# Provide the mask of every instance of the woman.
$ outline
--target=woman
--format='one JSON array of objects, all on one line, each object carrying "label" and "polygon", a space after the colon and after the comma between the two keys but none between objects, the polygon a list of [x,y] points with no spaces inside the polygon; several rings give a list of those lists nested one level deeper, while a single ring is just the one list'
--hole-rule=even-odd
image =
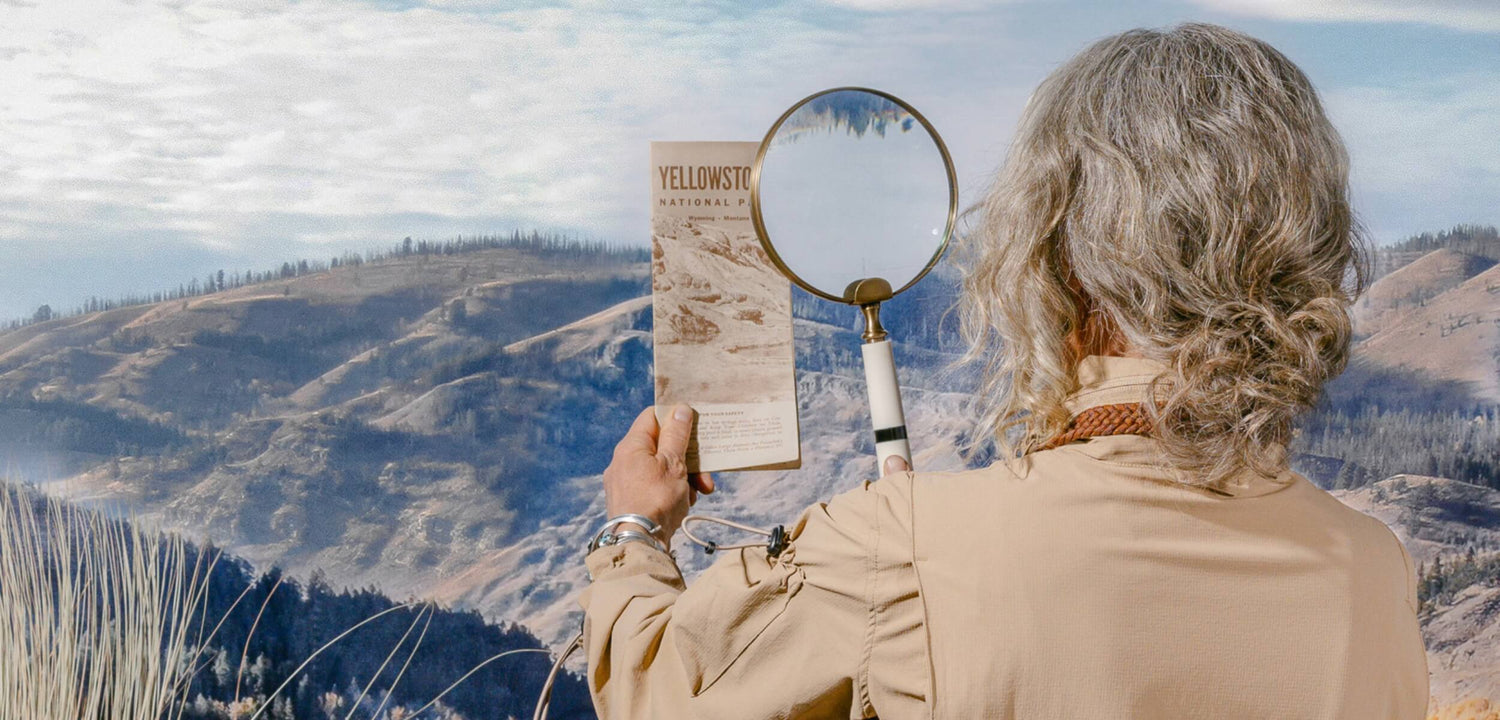
[{"label": "woman", "polygon": [[[1135,30],[1097,42],[1047,78],[1028,103],[1009,157],[980,208],[980,229],[969,238],[962,311],[973,357],[986,360],[991,429],[1014,459],[961,473],[896,473],[805,511],[784,553],[744,550],[726,555],[686,589],[671,557],[640,535],[588,554],[592,584],[584,594],[590,685],[601,717],[701,718],[1422,718],[1428,691],[1411,559],[1386,526],[1343,505],[1289,469],[1285,449],[1293,420],[1346,365],[1350,338],[1349,304],[1363,282],[1361,241],[1347,201],[1347,157],[1306,76],[1271,46],[1224,28],[1190,23],[1165,32]],[[687,478],[681,460],[692,418],[684,411],[662,427],[645,411],[619,445],[604,478],[609,514],[637,513],[662,526],[655,539],[666,542],[710,478]]]}]

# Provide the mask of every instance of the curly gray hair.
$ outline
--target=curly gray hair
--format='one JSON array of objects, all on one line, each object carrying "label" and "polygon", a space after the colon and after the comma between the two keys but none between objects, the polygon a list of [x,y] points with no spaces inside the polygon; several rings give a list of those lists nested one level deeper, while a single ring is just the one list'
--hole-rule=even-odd
[{"label": "curly gray hair", "polygon": [[966,213],[978,223],[958,243],[964,276],[960,317],[970,359],[982,363],[987,426],[1008,456],[1062,430],[1070,418],[1063,399],[1078,388],[1079,337],[1115,336],[1134,353],[1169,365],[1143,399],[1169,462],[1184,482],[1213,486],[1244,470],[1276,472],[1295,416],[1315,403],[1325,382],[1342,372],[1350,355],[1351,323],[1347,307],[1366,284],[1367,244],[1348,202],[1348,156],[1308,79],[1291,61],[1266,43],[1223,27],[1193,23],[1162,31],[1135,29],[1094,43],[1047,77],[1027,103],[1008,157],[984,198]]}]

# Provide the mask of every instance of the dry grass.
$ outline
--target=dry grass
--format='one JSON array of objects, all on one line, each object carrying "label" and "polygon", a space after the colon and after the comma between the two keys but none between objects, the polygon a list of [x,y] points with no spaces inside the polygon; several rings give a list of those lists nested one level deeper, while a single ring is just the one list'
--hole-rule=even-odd
[{"label": "dry grass", "polygon": [[[194,550],[178,536],[162,533],[135,522],[112,521],[101,514],[0,481],[0,718],[138,720],[178,720],[187,706],[186,690],[193,675],[208,664],[201,654],[226,618],[207,618],[209,580],[217,560]],[[324,710],[332,716],[348,704],[344,720],[351,720],[362,710],[380,718],[426,635],[435,606],[417,601],[393,606],[359,621],[314,651],[268,697],[241,698],[237,676],[235,698],[222,708],[229,716],[254,720],[265,717],[278,697],[318,655],[361,628],[388,614],[419,608],[407,630],[355,698],[328,693]],[[483,661],[415,712],[393,706],[385,717],[416,717],[431,708],[449,716],[439,700],[487,664],[512,655],[549,652],[542,648],[522,648],[499,653]],[[370,693],[418,627],[422,626],[390,686],[376,704]],[[280,581],[255,616],[256,626]],[[230,611],[243,600],[251,585],[231,604]]]},{"label": "dry grass", "polygon": [[172,716],[170,712],[195,664],[194,616],[204,603],[211,563],[177,538],[72,508],[63,501],[0,485],[0,717],[47,719],[96,718],[154,720]]}]

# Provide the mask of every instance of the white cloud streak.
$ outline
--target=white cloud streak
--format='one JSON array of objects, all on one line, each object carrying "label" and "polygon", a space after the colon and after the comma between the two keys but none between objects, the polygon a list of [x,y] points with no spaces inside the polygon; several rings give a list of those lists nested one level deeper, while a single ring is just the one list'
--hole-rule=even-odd
[{"label": "white cloud streak", "polygon": [[[978,10],[1008,3],[1004,1],[988,0],[824,0],[828,5],[867,12],[937,11],[946,10]],[[1019,2],[1025,0],[1010,0],[1010,2]]]},{"label": "white cloud streak", "polygon": [[1425,0],[1421,2],[1406,0],[1190,0],[1193,4],[1227,13],[1280,20],[1303,21],[1413,23],[1439,26],[1472,32],[1489,33],[1500,32],[1500,4],[1491,0]]}]

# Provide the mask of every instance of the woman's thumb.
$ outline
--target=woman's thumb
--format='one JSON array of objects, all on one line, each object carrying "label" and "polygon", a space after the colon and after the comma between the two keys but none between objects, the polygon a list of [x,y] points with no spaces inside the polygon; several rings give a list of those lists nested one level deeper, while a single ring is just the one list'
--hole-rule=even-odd
[{"label": "woman's thumb", "polygon": [[676,405],[662,426],[658,442],[658,455],[675,456],[681,457],[685,455],[689,443],[694,415],[693,409],[686,405]]}]

